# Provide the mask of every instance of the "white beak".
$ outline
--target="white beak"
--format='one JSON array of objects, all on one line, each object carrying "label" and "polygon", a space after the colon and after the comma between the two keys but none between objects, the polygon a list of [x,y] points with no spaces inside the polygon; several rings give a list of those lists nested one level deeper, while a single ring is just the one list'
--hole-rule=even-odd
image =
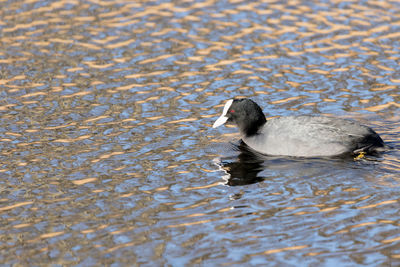
[{"label": "white beak", "polygon": [[215,121],[212,127],[215,128],[220,126],[224,124],[228,119],[228,117],[226,115],[229,109],[233,102],[233,99],[229,100],[228,101],[225,105],[221,116]]},{"label": "white beak", "polygon": [[215,128],[220,126],[224,124],[228,119],[229,118],[223,115],[221,115],[214,123],[212,127]]}]

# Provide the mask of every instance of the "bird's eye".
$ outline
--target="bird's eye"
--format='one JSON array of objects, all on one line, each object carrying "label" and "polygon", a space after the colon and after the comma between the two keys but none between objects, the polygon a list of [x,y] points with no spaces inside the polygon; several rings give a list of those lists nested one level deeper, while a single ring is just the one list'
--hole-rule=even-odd
[{"label": "bird's eye", "polygon": [[231,108],[230,113],[234,113],[236,111],[232,109]]}]

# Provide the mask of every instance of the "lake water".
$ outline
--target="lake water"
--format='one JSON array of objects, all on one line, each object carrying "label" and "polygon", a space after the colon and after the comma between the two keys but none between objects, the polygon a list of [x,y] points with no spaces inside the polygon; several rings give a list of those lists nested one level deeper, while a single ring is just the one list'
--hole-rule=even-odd
[{"label": "lake water", "polygon": [[[400,266],[400,4],[396,1],[184,1],[54,1],[0,1],[0,264],[20,266],[100,266]],[[372,127],[392,149],[376,157],[369,156],[364,159],[307,159],[276,157],[259,158],[240,150],[239,136],[235,127],[211,128],[227,99],[234,97],[250,97],[262,106],[267,117],[307,114],[322,115],[353,119]]]}]

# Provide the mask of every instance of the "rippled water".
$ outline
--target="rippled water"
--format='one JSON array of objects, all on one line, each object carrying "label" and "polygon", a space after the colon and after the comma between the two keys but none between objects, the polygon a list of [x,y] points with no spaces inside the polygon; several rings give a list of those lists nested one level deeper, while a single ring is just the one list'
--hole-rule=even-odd
[{"label": "rippled water", "polygon": [[[23,1],[0,1],[0,65],[0,263],[11,265],[62,265],[225,266],[261,265],[368,266],[400,264],[400,199],[399,195],[400,165],[400,4],[396,1],[173,1],[47,1],[27,0]],[[261,104],[268,117],[301,114],[321,114],[355,119],[374,128],[393,149],[379,156],[356,161],[349,159],[257,158],[239,149],[237,129],[224,127],[214,129],[210,127],[221,111],[226,100],[235,96],[250,97]]]}]

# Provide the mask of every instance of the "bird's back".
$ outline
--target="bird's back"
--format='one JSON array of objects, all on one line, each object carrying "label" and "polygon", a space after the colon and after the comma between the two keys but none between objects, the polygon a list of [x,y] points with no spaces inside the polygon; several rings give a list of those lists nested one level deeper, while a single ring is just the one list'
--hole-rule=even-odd
[{"label": "bird's back", "polygon": [[372,151],[376,147],[384,147],[382,139],[370,128],[349,120],[328,117],[306,116],[289,116],[270,119],[262,128],[258,134],[248,137],[243,137],[243,141],[249,146],[262,153],[272,155],[283,155],[312,157],[313,156],[332,156],[346,153],[367,150],[366,152]]}]

